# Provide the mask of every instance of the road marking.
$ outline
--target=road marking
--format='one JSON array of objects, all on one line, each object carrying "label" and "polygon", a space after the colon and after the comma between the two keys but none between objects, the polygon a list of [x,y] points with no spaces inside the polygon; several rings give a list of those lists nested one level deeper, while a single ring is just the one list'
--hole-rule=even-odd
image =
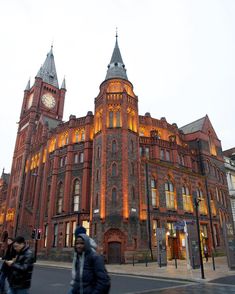
[{"label": "road marking", "polygon": [[207,284],[211,285],[222,286],[230,287],[234,287],[235,289],[235,285],[234,284],[230,284],[226,283],[227,284],[220,283],[216,283],[210,282]]},{"label": "road marking", "polygon": [[182,280],[172,279],[157,277],[142,276],[138,275],[125,274],[121,273],[120,274],[118,273],[109,273],[109,275],[120,276],[135,278],[150,280],[157,280],[177,283],[186,284],[190,283],[191,284],[196,284],[199,282],[195,281],[196,282],[192,281]]},{"label": "road marking", "polygon": [[191,284],[187,284],[183,286],[182,285],[174,286],[159,288],[144,290],[136,292],[127,292],[123,294],[145,294],[143,293],[149,294],[153,294],[157,292],[155,291],[159,291],[173,289],[180,288],[184,287],[183,288],[193,285],[195,285],[195,283],[189,283]]}]

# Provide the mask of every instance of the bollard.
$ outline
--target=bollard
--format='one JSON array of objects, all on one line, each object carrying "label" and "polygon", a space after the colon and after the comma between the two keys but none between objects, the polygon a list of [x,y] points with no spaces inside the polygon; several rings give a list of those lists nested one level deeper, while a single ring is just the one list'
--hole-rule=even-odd
[{"label": "bollard", "polygon": [[215,266],[214,253],[214,249],[212,249],[212,261],[213,269],[215,272]]},{"label": "bollard", "polygon": [[159,254],[159,266],[161,269],[161,254]]},{"label": "bollard", "polygon": [[133,256],[133,267],[135,264],[134,253]]},{"label": "bollard", "polygon": [[145,256],[145,264],[147,268],[148,264],[147,253]]},{"label": "bollard", "polygon": [[192,255],[192,268],[195,269],[195,266],[194,255]]},{"label": "bollard", "polygon": [[175,255],[175,267],[177,270],[177,259]]}]

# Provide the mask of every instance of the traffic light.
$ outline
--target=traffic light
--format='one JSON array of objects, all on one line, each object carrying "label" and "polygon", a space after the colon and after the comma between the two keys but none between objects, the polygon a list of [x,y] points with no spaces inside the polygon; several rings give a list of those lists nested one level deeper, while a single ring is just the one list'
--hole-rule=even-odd
[{"label": "traffic light", "polygon": [[41,239],[41,234],[42,230],[41,229],[37,229],[36,239],[39,240]]},{"label": "traffic light", "polygon": [[36,238],[36,235],[37,229],[33,229],[32,232],[31,236],[33,240],[34,239]]}]

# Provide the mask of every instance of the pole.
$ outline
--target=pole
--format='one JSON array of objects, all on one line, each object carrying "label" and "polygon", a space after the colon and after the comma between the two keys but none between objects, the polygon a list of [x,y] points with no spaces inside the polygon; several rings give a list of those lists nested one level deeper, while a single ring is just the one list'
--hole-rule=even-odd
[{"label": "pole", "polygon": [[213,244],[212,251],[212,258],[213,270],[215,270],[215,266],[214,251],[216,247],[215,245],[215,241],[213,227],[211,211],[210,201],[210,197],[208,189],[208,183],[207,181],[205,169],[202,157],[201,150],[201,145],[199,140],[196,142],[198,143],[199,159],[201,172],[202,174],[205,178],[205,183],[207,199],[207,203],[209,215],[210,228],[211,232],[212,244]]},{"label": "pole", "polygon": [[34,258],[34,262],[38,261],[37,260],[37,256],[38,244],[37,234],[36,232],[35,245]]},{"label": "pole", "polygon": [[199,254],[200,259],[201,273],[201,278],[204,279],[205,279],[204,270],[202,255],[201,245],[200,234],[200,232],[199,217],[198,212],[199,200],[195,198],[194,201],[195,202],[196,216],[197,229],[198,237]]},{"label": "pole", "polygon": [[146,184],[147,200],[147,212],[148,228],[148,236],[149,248],[151,256],[151,260],[153,260],[152,246],[151,241],[151,225],[150,221],[151,223],[150,214],[150,204],[149,187],[148,170],[148,164],[146,161],[145,166],[146,180]]}]

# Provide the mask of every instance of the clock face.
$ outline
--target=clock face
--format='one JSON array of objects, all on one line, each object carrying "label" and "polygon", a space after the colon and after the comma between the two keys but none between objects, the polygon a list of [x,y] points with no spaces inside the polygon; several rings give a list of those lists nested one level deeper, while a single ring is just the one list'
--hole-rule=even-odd
[{"label": "clock face", "polygon": [[28,109],[32,106],[33,98],[33,93],[31,93],[28,99],[27,104],[27,109]]},{"label": "clock face", "polygon": [[42,99],[42,103],[48,108],[50,109],[54,108],[56,104],[56,100],[55,99],[51,94],[47,93],[48,94],[44,94],[41,99]]}]

